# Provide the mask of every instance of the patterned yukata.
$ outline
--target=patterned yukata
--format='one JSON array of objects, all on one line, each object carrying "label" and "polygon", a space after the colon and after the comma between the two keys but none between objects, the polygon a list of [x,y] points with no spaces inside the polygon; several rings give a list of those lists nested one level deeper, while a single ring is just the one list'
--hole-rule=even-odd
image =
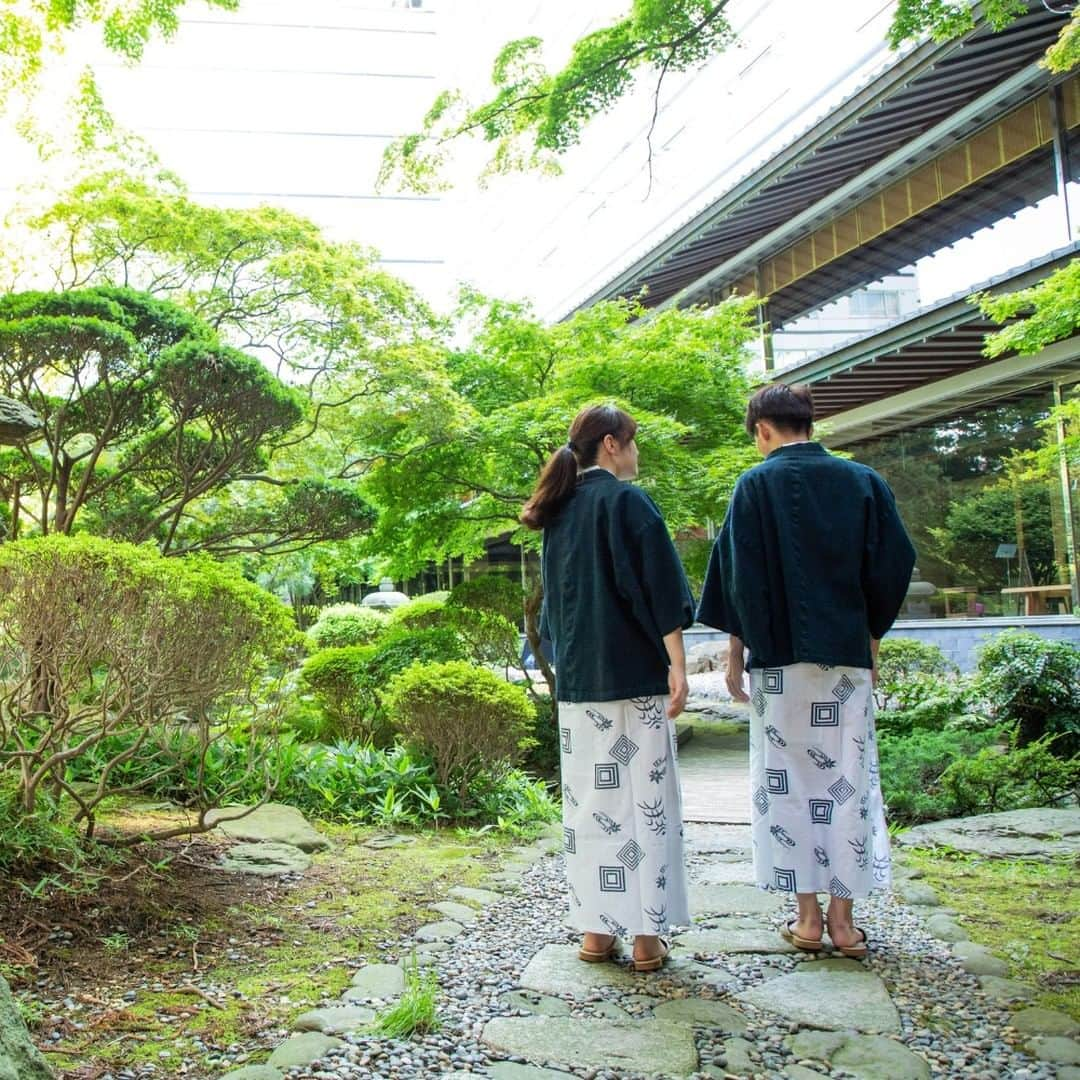
[{"label": "patterned yukata", "polygon": [[916,556],[885,480],[866,466],[831,456],[820,444],[808,441],[783,445],[739,479],[711,556],[698,613],[699,620],[739,638],[750,651],[752,813],[755,873],[760,886],[787,892],[827,892],[842,898],[863,897],[890,884],[889,850],[873,720],[871,641],[884,637],[902,607]]},{"label": "patterned yukata", "polygon": [[880,784],[870,672],[865,669],[802,663],[778,668],[756,668],[751,671],[750,765],[753,807],[752,831],[755,878],[760,887],[788,892],[823,892],[842,898],[863,898],[890,885],[889,843]]},{"label": "patterned yukata", "polygon": [[598,467],[582,472],[576,491],[544,531],[542,561],[545,594],[540,632],[553,643],[559,716],[566,867],[570,896],[570,922],[576,929],[603,934],[652,935],[689,921],[682,841],[682,812],[673,724],[666,716],[669,662],[663,637],[693,623],[693,599],[662,515],[645,492]]},{"label": "patterned yukata", "polygon": [[672,925],[690,924],[682,843],[682,811],[674,727],[666,715],[666,698],[649,696],[631,699],[586,703],[559,702],[565,862],[570,898],[570,923],[577,929],[625,936],[662,934]]}]

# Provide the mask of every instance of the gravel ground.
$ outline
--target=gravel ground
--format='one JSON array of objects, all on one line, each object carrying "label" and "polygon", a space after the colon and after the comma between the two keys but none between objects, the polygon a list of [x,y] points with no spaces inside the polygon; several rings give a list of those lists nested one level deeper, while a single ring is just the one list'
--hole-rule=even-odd
[{"label": "gravel ground", "polygon": [[[438,1033],[406,1042],[358,1036],[314,1066],[290,1071],[289,1076],[306,1080],[387,1077],[409,1080],[457,1071],[482,1073],[492,1059],[479,1040],[485,1022],[495,1016],[522,1015],[499,998],[516,987],[519,975],[534,953],[546,944],[577,940],[562,924],[567,906],[560,857],[546,856],[524,874],[522,894],[528,902],[513,896],[481,912],[477,921],[436,963],[441,991],[438,1011],[443,1025]],[[860,903],[859,921],[868,928],[874,948],[867,966],[883,979],[902,1018],[902,1042],[925,1058],[934,1076],[989,1080],[1051,1080],[1055,1068],[1033,1060],[1010,1043],[1009,1011],[988,1001],[979,991],[977,982],[948,957],[948,947],[926,933],[917,914],[888,897]],[[751,1058],[760,1077],[779,1077],[796,1060],[782,1043],[798,1026],[746,1007]],[[815,959],[799,955],[730,954],[698,957],[729,976],[735,993]],[[568,1001],[573,1017],[591,1017],[602,1000],[617,1004],[633,1017],[647,1018],[651,1012],[638,994],[608,991],[581,1002]],[[703,1078],[726,1076],[725,1035],[700,1029],[697,1036]],[[661,998],[685,997],[686,986],[652,975],[651,992]],[[635,1075],[594,1070],[575,1070],[588,1080],[639,1080]],[[386,949],[385,960],[407,960],[410,941]],[[691,878],[697,878],[711,856],[701,853],[690,857]],[[837,1078],[849,1075],[816,1062],[800,1061],[803,1066]],[[761,917],[778,927],[786,916]]]}]

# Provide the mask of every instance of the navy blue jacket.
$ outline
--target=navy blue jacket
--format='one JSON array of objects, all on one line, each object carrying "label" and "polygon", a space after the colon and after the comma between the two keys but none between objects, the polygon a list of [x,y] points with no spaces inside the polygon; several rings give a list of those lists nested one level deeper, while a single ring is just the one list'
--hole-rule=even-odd
[{"label": "navy blue jacket", "polygon": [[893,623],[904,600],[915,561],[915,551],[898,514],[892,493],[884,479],[867,466],[830,455],[819,443],[807,442],[778,447],[764,462],[742,475],[735,487],[723,527],[713,547],[697,619],[740,637],[750,650],[752,667],[778,667],[800,662],[814,662],[834,666],[871,667],[870,638],[880,639]]},{"label": "navy blue jacket", "polygon": [[669,661],[662,638],[675,629],[689,627],[693,621],[693,600],[679,559],[658,507],[641,489],[621,481],[602,468],[582,473],[577,489],[544,532],[542,558],[544,596],[540,633],[554,644],[557,700],[570,702],[601,701],[667,694]]}]

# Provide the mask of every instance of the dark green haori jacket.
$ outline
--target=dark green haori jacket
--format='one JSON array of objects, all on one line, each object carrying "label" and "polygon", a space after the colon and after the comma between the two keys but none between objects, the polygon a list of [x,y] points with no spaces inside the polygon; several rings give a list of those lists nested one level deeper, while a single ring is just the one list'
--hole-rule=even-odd
[{"label": "dark green haori jacket", "polygon": [[553,642],[558,700],[571,702],[602,701],[667,694],[669,662],[662,638],[676,629],[689,627],[693,621],[693,601],[681,564],[658,508],[643,491],[600,468],[584,472],[573,495],[544,531],[542,561],[544,596],[541,633]]},{"label": "dark green haori jacket", "polygon": [[833,456],[815,441],[780,446],[761,464],[739,477],[723,527],[714,545],[697,616],[700,621],[738,636],[750,650],[752,667],[778,667],[801,662],[871,668],[870,638],[880,639],[896,619],[909,585],[916,556],[886,481],[869,467]]}]

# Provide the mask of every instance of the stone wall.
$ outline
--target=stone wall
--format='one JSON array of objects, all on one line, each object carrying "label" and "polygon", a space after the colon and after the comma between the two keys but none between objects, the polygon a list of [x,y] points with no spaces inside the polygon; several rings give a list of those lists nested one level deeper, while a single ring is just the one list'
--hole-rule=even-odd
[{"label": "stone wall", "polygon": [[[1080,647],[1080,619],[1073,616],[1042,616],[1027,618],[991,618],[911,620],[897,621],[889,636],[911,638],[939,646],[950,660],[954,662],[964,671],[971,671],[975,665],[977,648],[990,637],[1005,629],[1020,628],[1033,631],[1047,638],[1068,640]],[[701,642],[726,638],[726,634],[696,624],[685,636],[687,649]]]}]

